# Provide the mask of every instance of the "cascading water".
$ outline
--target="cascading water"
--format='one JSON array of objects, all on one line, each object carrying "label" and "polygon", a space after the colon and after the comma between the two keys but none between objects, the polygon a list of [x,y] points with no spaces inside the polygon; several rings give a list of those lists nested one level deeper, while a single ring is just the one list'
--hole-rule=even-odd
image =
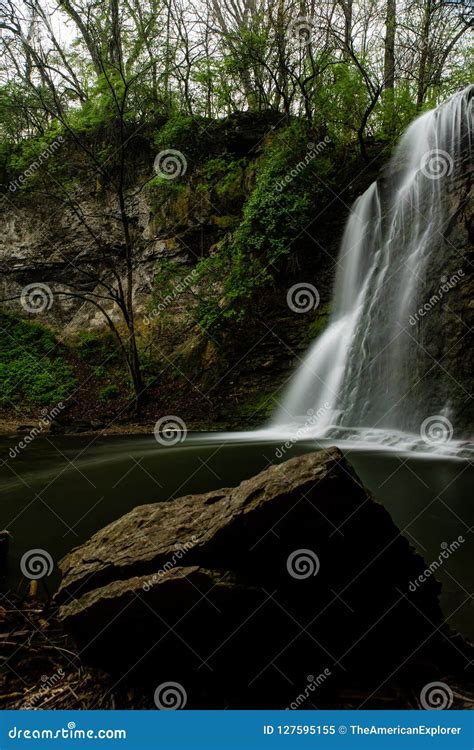
[{"label": "cascading water", "polygon": [[430,348],[433,336],[440,341],[445,334],[439,324],[440,309],[431,315],[426,309],[427,299],[435,308],[434,293],[441,285],[462,283],[462,256],[443,234],[452,210],[451,194],[466,177],[472,149],[472,101],[474,90],[473,85],[458,93],[436,109],[419,117],[404,134],[383,178],[370,186],[354,205],[346,226],[339,255],[331,318],[326,329],[313,345],[293,378],[271,425],[275,431],[306,422],[305,435],[328,437],[360,433],[380,441],[383,435],[406,433],[420,434],[420,427],[430,415],[438,415],[440,424],[434,430],[450,430],[450,378],[444,379]]}]

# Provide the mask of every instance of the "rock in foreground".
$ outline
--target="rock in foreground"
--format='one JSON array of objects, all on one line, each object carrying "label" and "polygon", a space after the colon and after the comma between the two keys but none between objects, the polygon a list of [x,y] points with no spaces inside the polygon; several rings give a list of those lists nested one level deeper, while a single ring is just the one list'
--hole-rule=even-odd
[{"label": "rock in foreground", "polygon": [[[318,682],[318,694],[327,696],[341,684],[384,681],[394,672],[413,670],[414,659],[421,684],[433,679],[432,665],[452,664],[460,658],[459,644],[454,643],[445,627],[438,602],[438,585],[432,577],[412,593],[408,586],[427,567],[395,526],[388,512],[371,498],[340,451],[334,448],[295,458],[267,470],[233,488],[135,508],[69,554],[61,563],[63,579],[57,598],[62,622],[74,637],[84,658],[121,679],[132,674],[154,685],[175,681],[185,688],[189,707],[283,707],[292,703],[314,677],[324,675]],[[310,690],[301,707],[317,705],[318,697]]]}]

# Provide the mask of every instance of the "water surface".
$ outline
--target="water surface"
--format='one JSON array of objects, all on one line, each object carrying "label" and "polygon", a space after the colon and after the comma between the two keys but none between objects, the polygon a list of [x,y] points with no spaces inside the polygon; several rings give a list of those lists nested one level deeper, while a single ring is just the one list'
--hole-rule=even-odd
[{"label": "water surface", "polygon": [[[282,442],[257,438],[240,441],[230,435],[189,436],[184,443],[171,447],[160,447],[152,436],[99,437],[73,436],[38,438],[14,459],[8,458],[8,451],[16,442],[15,438],[1,438],[0,455],[5,461],[0,467],[0,528],[8,528],[13,536],[7,578],[2,581],[4,592],[16,589],[20,582],[19,562],[22,554],[33,548],[46,549],[56,562],[73,547],[85,541],[91,534],[137,505],[166,500],[186,494],[235,485],[270,465],[318,448],[314,441],[301,442],[285,448]],[[470,495],[474,470],[470,461],[437,455],[429,456],[346,446],[343,450],[365,484],[392,515],[393,520],[429,563],[437,559],[444,546],[461,536],[467,541],[442,564],[436,575],[443,585],[441,603],[450,624],[474,639],[470,593],[473,589],[474,575],[469,552],[474,516]],[[51,591],[57,586],[59,577],[57,567],[46,583]]]}]

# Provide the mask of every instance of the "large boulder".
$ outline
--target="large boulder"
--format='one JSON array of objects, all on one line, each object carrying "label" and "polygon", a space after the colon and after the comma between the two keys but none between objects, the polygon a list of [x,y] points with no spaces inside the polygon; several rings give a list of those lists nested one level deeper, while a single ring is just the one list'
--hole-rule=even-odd
[{"label": "large boulder", "polygon": [[447,664],[461,653],[443,623],[438,601],[439,586],[431,576],[421,586],[410,586],[427,567],[393,523],[387,511],[372,498],[340,451],[333,448],[295,458],[270,468],[236,487],[138,507],[93,536],[88,542],[72,551],[60,564],[64,576],[57,597],[60,619],[76,640],[84,659],[109,671],[119,680],[132,675],[153,683],[177,682],[187,690],[189,705],[210,707],[245,706],[284,707],[307,684],[308,676],[323,675],[318,691],[333,692],[341,681],[386,680],[394,671],[412,669],[414,660],[421,679],[432,676],[432,663]]}]

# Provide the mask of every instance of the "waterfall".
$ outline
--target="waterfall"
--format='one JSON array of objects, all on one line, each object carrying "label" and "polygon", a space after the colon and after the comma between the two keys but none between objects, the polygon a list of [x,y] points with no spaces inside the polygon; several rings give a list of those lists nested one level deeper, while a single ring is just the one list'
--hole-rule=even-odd
[{"label": "waterfall", "polygon": [[384,174],[355,202],[347,222],[339,253],[330,319],[325,330],[312,345],[292,379],[270,426],[276,429],[305,423],[306,434],[325,437],[359,433],[376,435],[404,433],[420,434],[420,428],[433,414],[438,416],[442,429],[449,429],[451,411],[449,378],[443,379],[441,366],[435,376],[430,347],[434,337],[441,341],[444,335],[442,324],[443,296],[463,280],[462,256],[442,235],[453,211],[452,195],[465,177],[472,150],[472,102],[474,86],[470,86],[452,97],[437,108],[422,115],[411,124],[403,136]]}]

